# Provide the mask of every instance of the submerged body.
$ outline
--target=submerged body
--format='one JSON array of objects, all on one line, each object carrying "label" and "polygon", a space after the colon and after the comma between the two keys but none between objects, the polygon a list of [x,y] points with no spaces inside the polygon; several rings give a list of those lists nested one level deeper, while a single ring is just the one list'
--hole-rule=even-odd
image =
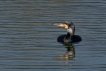
[{"label": "submerged body", "polygon": [[61,22],[53,23],[53,25],[59,26],[67,29],[67,34],[66,35],[62,35],[57,38],[57,41],[60,42],[65,43],[63,42],[67,43],[71,43],[78,42],[82,41],[82,38],[78,35],[74,35],[75,31],[75,25],[71,22],[66,22],[68,21],[64,22]]}]

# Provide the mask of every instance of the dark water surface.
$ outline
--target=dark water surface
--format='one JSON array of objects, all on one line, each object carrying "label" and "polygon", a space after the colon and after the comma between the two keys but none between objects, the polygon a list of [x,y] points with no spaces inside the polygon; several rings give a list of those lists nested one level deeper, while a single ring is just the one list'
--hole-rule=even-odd
[{"label": "dark water surface", "polygon": [[[0,3],[0,70],[3,71],[106,71],[106,0],[1,0]],[[61,28],[51,25],[52,22],[58,22],[65,21],[72,21],[76,26],[76,33],[74,34],[78,34],[82,37],[83,41],[77,44],[70,45],[66,46],[57,42],[56,39],[59,35],[67,33],[65,29]]]}]

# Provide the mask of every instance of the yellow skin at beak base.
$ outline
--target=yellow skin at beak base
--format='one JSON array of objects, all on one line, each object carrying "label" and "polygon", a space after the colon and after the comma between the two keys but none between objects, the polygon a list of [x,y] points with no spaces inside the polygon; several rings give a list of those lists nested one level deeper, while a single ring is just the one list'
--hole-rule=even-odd
[{"label": "yellow skin at beak base", "polygon": [[61,24],[61,28],[62,27],[67,29],[69,27],[65,24]]}]

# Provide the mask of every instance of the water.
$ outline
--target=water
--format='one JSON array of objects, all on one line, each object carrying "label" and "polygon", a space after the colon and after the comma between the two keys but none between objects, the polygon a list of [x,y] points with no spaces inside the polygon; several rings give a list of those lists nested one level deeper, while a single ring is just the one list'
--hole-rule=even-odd
[{"label": "water", "polygon": [[[5,71],[71,71],[69,70],[76,71],[105,71],[106,69],[106,19],[106,1],[104,0],[95,0],[97,1],[91,0],[73,0],[75,1],[69,0],[29,0],[12,0],[4,1],[6,0],[1,0],[0,3],[0,70]],[[71,21],[75,24],[76,28],[76,34],[80,35],[82,37],[83,41],[77,44],[61,44],[56,41],[56,39],[59,35],[67,33],[65,29],[61,28],[51,25],[52,22],[60,22],[62,21]]]}]

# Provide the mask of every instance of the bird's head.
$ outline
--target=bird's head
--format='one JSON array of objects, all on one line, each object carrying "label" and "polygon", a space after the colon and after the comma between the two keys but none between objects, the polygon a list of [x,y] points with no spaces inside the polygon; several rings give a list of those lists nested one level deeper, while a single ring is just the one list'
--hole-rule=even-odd
[{"label": "bird's head", "polygon": [[66,22],[57,22],[53,23],[53,25],[62,27],[67,29],[67,33],[68,32],[72,35],[73,35],[75,31],[75,27],[73,23],[68,21],[64,21]]}]

